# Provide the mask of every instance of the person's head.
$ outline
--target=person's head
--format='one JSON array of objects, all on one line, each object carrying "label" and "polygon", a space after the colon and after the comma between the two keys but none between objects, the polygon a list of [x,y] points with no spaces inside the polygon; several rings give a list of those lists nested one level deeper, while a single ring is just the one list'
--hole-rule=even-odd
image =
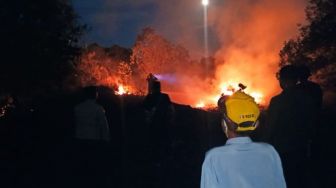
[{"label": "person's head", "polygon": [[311,72],[308,66],[304,65],[302,65],[298,67],[298,75],[300,82],[306,82],[311,75]]},{"label": "person's head", "polygon": [[253,97],[241,91],[237,91],[232,95],[225,98],[225,105],[223,111],[222,128],[228,138],[243,136],[247,136],[251,134],[250,133],[254,131],[258,125],[258,120],[260,113],[259,107],[255,101]]},{"label": "person's head", "polygon": [[96,86],[89,86],[84,88],[83,87],[83,91],[85,99],[96,99],[98,97],[98,93],[97,88]]},{"label": "person's head", "polygon": [[278,73],[277,72],[277,77],[279,81],[280,85],[280,87],[284,90],[295,87],[298,81],[298,70],[296,66],[292,65],[287,65],[283,67],[282,67]]},{"label": "person's head", "polygon": [[152,85],[152,93],[160,93],[161,91],[161,83],[158,81],[154,81]]}]

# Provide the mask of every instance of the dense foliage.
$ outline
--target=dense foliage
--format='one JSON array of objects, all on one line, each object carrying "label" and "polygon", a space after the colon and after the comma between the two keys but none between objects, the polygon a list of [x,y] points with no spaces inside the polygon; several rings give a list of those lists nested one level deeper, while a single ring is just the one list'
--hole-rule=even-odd
[{"label": "dense foliage", "polygon": [[2,58],[0,72],[0,77],[2,88],[9,90],[33,90],[30,88],[54,86],[60,87],[63,80],[72,69],[72,61],[77,54],[79,49],[76,45],[86,26],[82,25],[77,22],[77,17],[70,2],[66,0],[37,0],[33,1],[29,0],[13,0],[1,2],[0,11],[1,26],[0,33],[0,39],[2,43]]},{"label": "dense foliage", "polygon": [[295,64],[299,65],[304,64],[308,66],[313,70],[315,79],[317,81],[326,89],[327,88],[336,91],[336,50],[336,1],[332,0],[310,0],[306,10],[306,18],[307,24],[299,26],[300,32],[299,36],[286,42],[280,53],[281,60],[279,65],[291,64]]},{"label": "dense foliage", "polygon": [[119,46],[115,45],[109,48],[105,48],[100,46],[96,44],[90,44],[87,48],[83,49],[82,53],[79,59],[76,64],[76,78],[80,86],[95,85],[102,85],[106,86],[113,87],[119,84],[123,84],[123,85],[131,83],[131,76],[132,72],[130,62],[131,49],[124,48]]}]

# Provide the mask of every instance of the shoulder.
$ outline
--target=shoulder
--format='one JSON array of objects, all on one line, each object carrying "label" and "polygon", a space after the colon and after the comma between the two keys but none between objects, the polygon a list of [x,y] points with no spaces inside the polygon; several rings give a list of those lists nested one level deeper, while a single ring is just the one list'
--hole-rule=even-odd
[{"label": "shoulder", "polygon": [[254,146],[260,148],[262,148],[266,150],[272,150],[273,151],[274,150],[275,151],[274,147],[271,145],[267,143],[263,142],[253,142]]},{"label": "shoulder", "polygon": [[161,93],[160,96],[161,100],[168,102],[170,102],[170,98],[169,95],[165,93]]},{"label": "shoulder", "polygon": [[211,149],[206,152],[206,158],[211,158],[213,157],[222,156],[230,152],[229,146],[219,146],[221,147],[216,147]]},{"label": "shoulder", "polygon": [[281,94],[283,93],[279,94],[271,98],[269,105],[269,107],[271,107],[279,105],[280,102],[281,104],[282,99],[283,101],[282,96],[284,94]]},{"label": "shoulder", "polygon": [[280,100],[283,95],[283,92],[277,95],[272,97],[270,102],[273,103],[271,102],[275,102],[279,100]]},{"label": "shoulder", "polygon": [[169,95],[165,93],[161,93],[161,96],[165,98],[169,98]]},{"label": "shoulder", "polygon": [[94,105],[96,109],[97,110],[105,113],[105,110],[102,105],[95,103]]},{"label": "shoulder", "polygon": [[271,145],[267,143],[261,142],[253,142],[255,149],[264,153],[266,153],[273,156],[278,156],[278,154],[274,147]]}]

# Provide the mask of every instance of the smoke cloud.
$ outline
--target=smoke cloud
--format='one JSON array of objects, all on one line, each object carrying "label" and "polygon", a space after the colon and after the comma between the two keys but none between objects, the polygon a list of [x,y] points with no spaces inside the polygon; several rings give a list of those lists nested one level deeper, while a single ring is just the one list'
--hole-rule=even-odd
[{"label": "smoke cloud", "polygon": [[234,82],[242,82],[254,90],[261,92],[266,97],[266,101],[280,89],[274,73],[278,70],[278,54],[285,40],[294,36],[297,32],[297,24],[303,22],[304,18],[304,14],[305,0],[284,0],[280,1],[276,0],[236,0],[234,1],[225,1],[222,5],[215,8],[210,17],[212,26],[215,27],[222,47],[215,54],[216,59],[226,62],[218,66],[216,70],[216,77],[219,84],[230,80]]},{"label": "smoke cloud", "polygon": [[[267,104],[271,97],[281,90],[275,76],[278,69],[278,54],[285,41],[297,34],[297,24],[304,22],[304,12],[306,0],[228,0],[224,1],[218,0],[212,0],[208,9],[209,24],[208,27],[214,31],[212,38],[217,38],[219,45],[214,53],[216,72],[212,85],[205,86],[198,83],[197,88],[191,79],[184,85],[192,87],[184,89],[185,91],[199,91],[194,93],[189,97],[196,98],[203,98],[220,93],[223,85],[243,83],[247,86],[247,91],[261,93],[264,99],[262,103]],[[156,26],[169,33],[174,33],[175,40],[185,45],[188,50],[191,50],[191,54],[198,54],[202,53],[203,45],[202,41],[203,23],[203,10],[200,3],[190,0],[184,1],[172,1],[160,3],[161,11],[160,19],[162,24]],[[204,92],[204,88],[207,88],[208,96]],[[203,81],[204,85],[208,83]],[[194,11],[198,11],[197,15]]]}]

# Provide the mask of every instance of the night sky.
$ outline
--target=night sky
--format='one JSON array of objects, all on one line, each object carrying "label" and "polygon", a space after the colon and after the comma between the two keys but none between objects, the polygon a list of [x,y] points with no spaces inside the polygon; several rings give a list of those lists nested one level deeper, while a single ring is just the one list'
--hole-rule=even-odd
[{"label": "night sky", "polygon": [[79,16],[81,22],[87,24],[91,30],[84,36],[84,42],[87,43],[96,42],[104,46],[109,46],[115,44],[127,47],[131,47],[133,45],[136,36],[143,27],[150,25],[153,21],[153,16],[156,11],[156,7],[154,3],[150,1],[142,1],[142,3],[138,3],[127,0],[94,0],[96,1],[88,0],[73,0],[73,3],[75,10]]},{"label": "night sky", "polygon": [[[90,29],[83,38],[83,43],[88,44],[95,42],[103,46],[108,47],[116,44],[125,47],[132,47],[135,41],[136,37],[144,27],[150,26],[156,30],[158,34],[175,43],[180,44],[186,48],[192,53],[196,55],[203,53],[203,8],[200,1],[190,0],[183,1],[177,0],[164,1],[148,0],[142,0],[140,1],[134,0],[72,0],[75,10],[79,17],[81,23],[87,24]],[[209,26],[209,35],[210,53],[215,51],[219,45],[216,36]]]}]

